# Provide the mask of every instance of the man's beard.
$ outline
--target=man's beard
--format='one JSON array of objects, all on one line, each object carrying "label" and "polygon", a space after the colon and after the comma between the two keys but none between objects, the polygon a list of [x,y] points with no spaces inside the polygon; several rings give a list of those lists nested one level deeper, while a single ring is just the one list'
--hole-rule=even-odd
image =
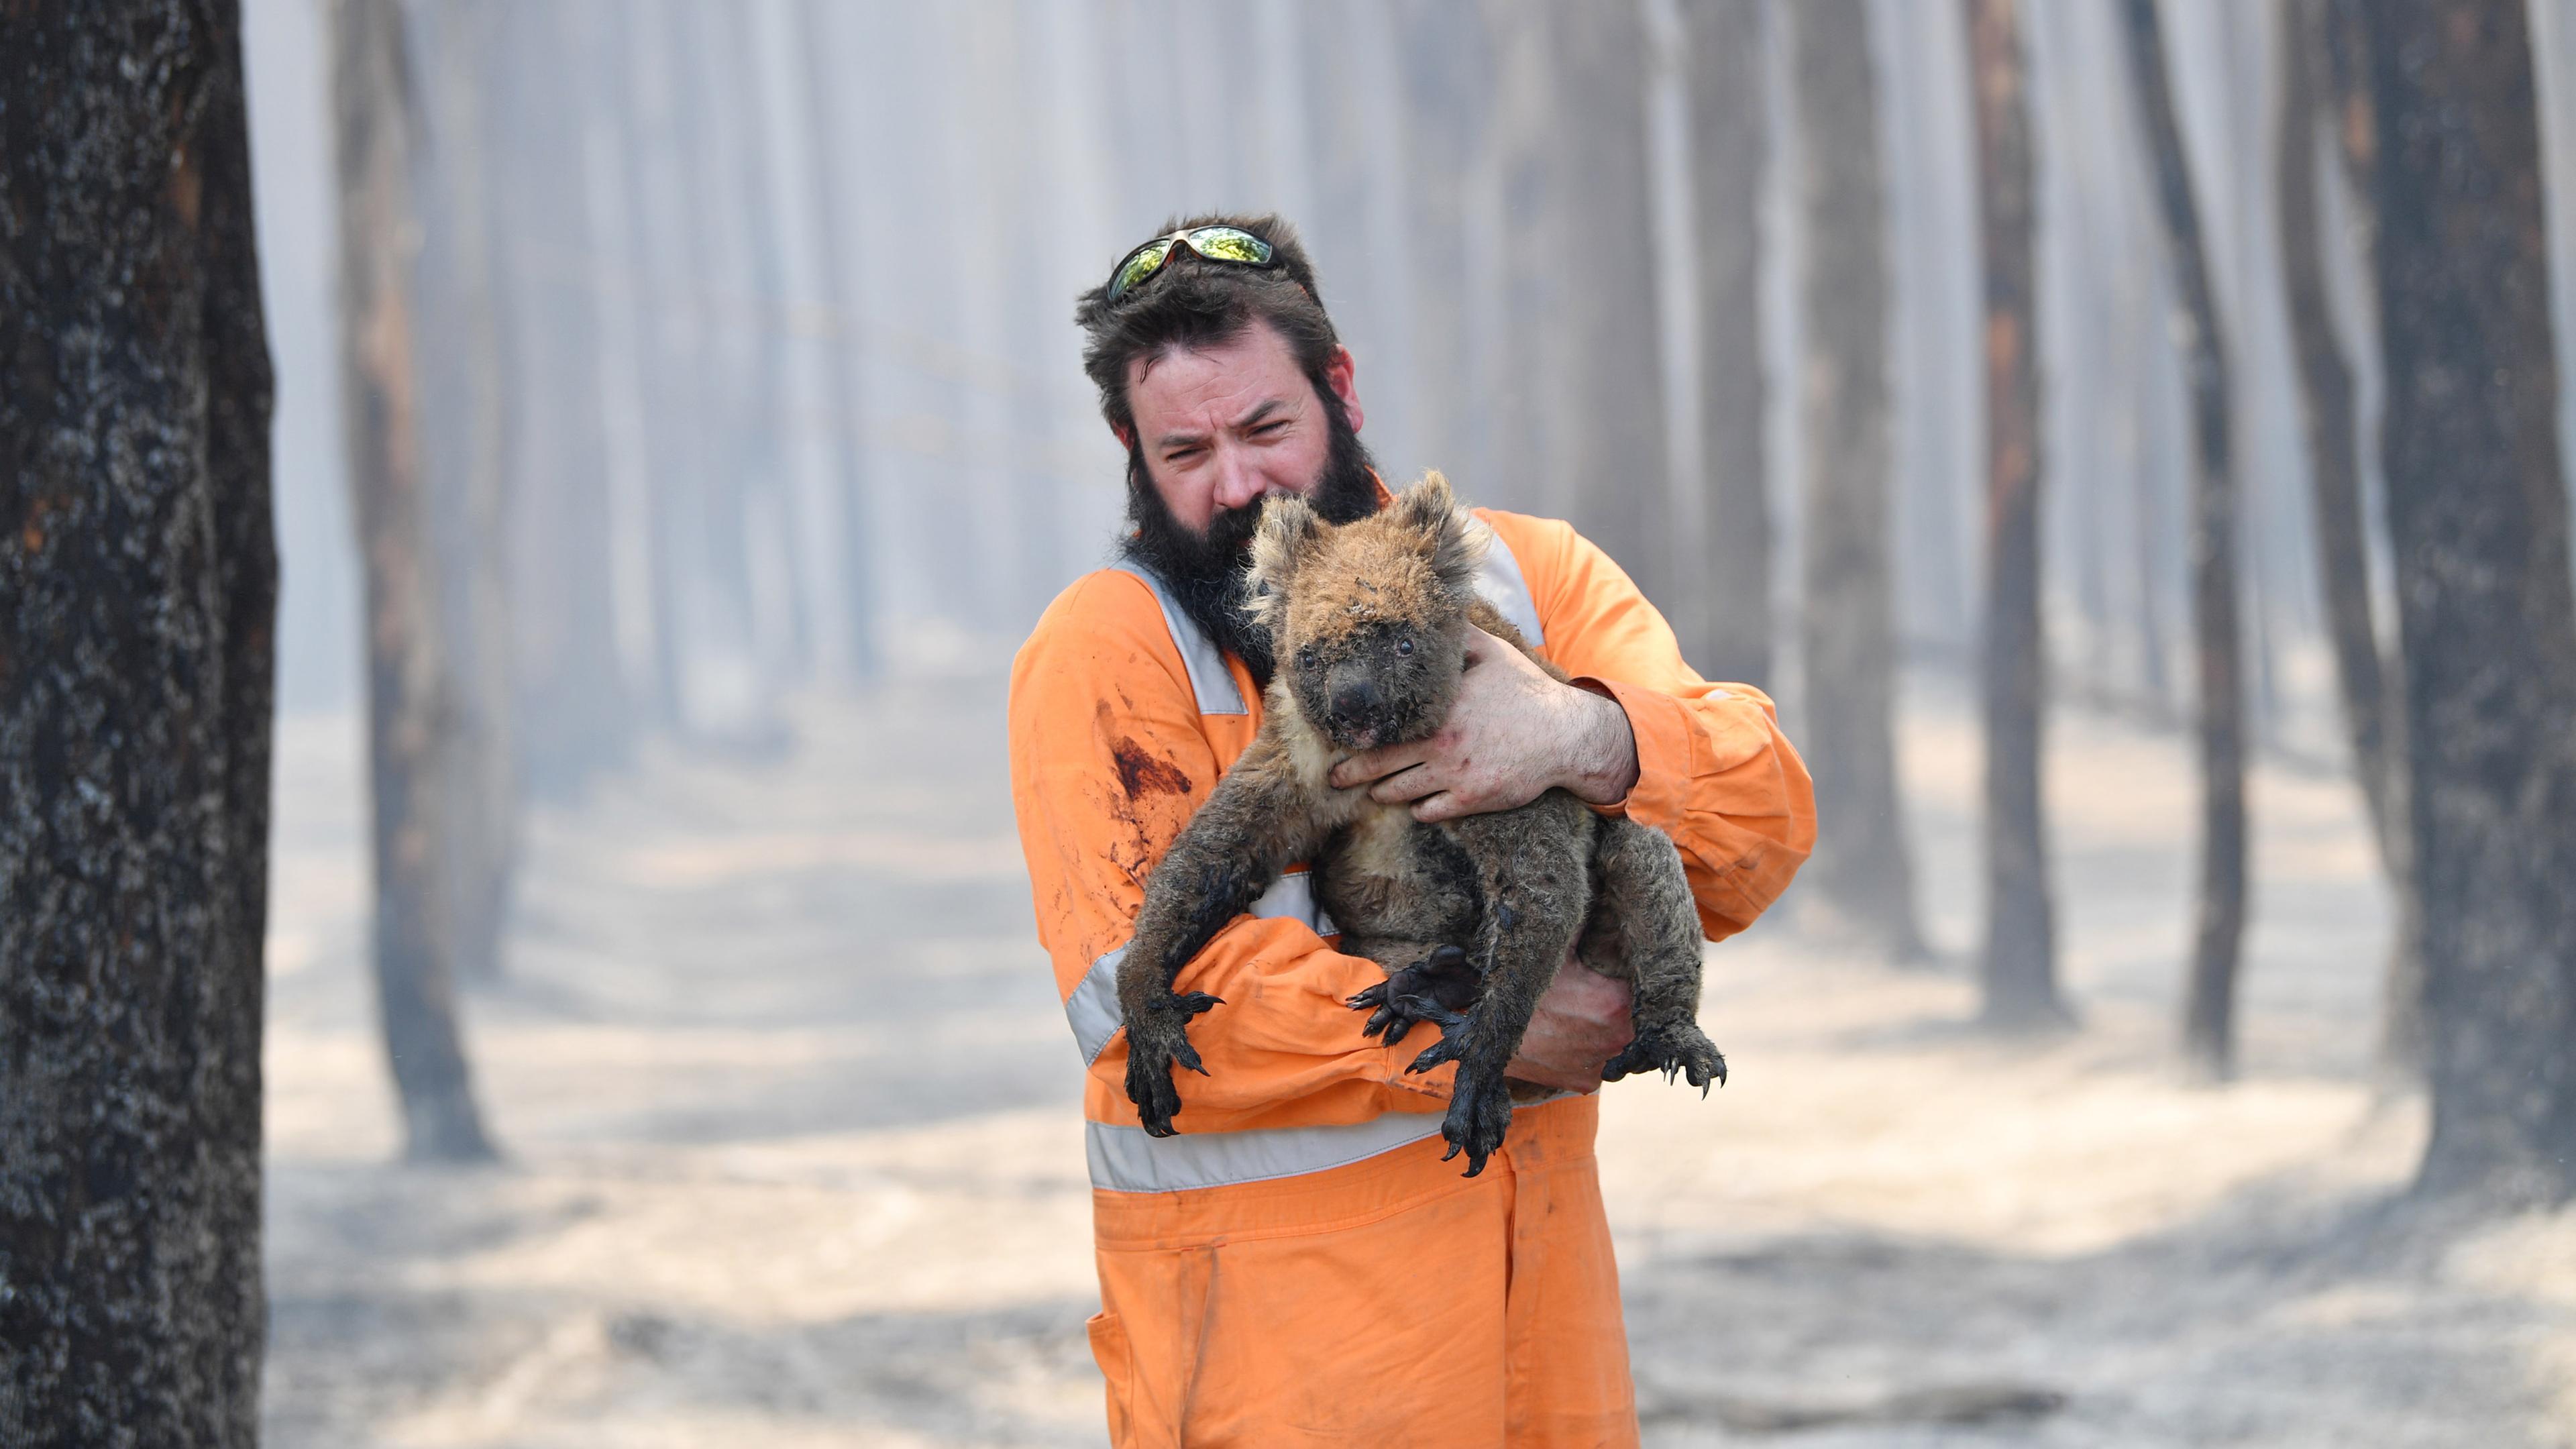
[{"label": "man's beard", "polygon": [[[1128,474],[1129,516],[1135,531],[1122,545],[1121,554],[1159,579],[1182,612],[1222,649],[1244,661],[1259,686],[1266,688],[1275,667],[1270,636],[1246,611],[1246,571],[1264,500],[1214,514],[1204,537],[1192,534],[1174,518],[1147,474],[1141,447],[1131,442]],[[1342,409],[1326,401],[1330,443],[1318,483],[1305,497],[1327,522],[1345,523],[1373,514],[1379,507],[1373,461]]]}]

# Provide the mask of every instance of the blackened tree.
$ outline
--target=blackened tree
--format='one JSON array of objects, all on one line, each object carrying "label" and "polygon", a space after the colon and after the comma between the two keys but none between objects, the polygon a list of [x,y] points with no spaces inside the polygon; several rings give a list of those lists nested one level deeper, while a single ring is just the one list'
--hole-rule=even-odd
[{"label": "blackened tree", "polygon": [[2236,567],[2236,493],[2233,477],[2227,358],[2210,285],[2195,199],[2172,99],[2155,0],[2126,0],[2127,57],[2151,160],[2156,197],[2174,283],[2171,328],[2183,355],[2193,439],[2189,550],[2197,672],[2195,737],[2203,776],[2201,873],[2183,1028],[2185,1054],[2200,1069],[2222,1079],[2232,1071],[2236,983],[2246,909],[2246,813],[2244,779],[2244,698]]},{"label": "blackened tree", "polygon": [[2567,493],[2562,478],[2534,74],[2524,7],[2469,0],[2382,0],[2369,11],[2369,57],[2379,137],[2376,264],[2387,391],[2382,453],[2403,652],[2412,858],[2422,892],[2433,1128],[2419,1182],[2430,1192],[2491,1191],[2510,1199],[2561,1199],[2576,1186],[2576,841],[2576,589],[2571,589]]},{"label": "blackened tree", "polygon": [[269,464],[271,383],[254,250],[238,9],[229,0],[98,0],[14,9],[0,31],[0,484],[0,1219],[0,1443],[16,1446],[183,1444],[249,1449],[256,1437],[264,1310],[260,1265],[260,1058],[276,584]]},{"label": "blackened tree", "polygon": [[2062,1024],[2069,1016],[2058,992],[2041,783],[2045,668],[2039,610],[2039,380],[2036,360],[2033,160],[2017,0],[1964,0],[1976,138],[1983,289],[1987,448],[1986,595],[1982,676],[1986,744],[1985,839],[1988,874],[1982,1016],[1990,1025],[2012,1029]]},{"label": "blackened tree", "polygon": [[420,1159],[471,1160],[492,1155],[476,1106],[456,1015],[450,798],[456,787],[457,685],[443,631],[427,483],[421,461],[412,295],[414,91],[397,0],[337,0],[331,10],[341,258],[344,436],[365,580],[370,788],[375,896],[374,949],[381,1025],[404,1116],[407,1155]]}]

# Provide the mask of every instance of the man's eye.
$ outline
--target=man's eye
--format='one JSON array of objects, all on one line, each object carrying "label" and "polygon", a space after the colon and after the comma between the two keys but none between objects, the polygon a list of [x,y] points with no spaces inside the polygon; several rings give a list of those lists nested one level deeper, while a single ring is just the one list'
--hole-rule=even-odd
[{"label": "man's eye", "polygon": [[1409,656],[1413,654],[1415,646],[1411,637],[1400,637],[1395,646],[1395,652],[1400,656]]},{"label": "man's eye", "polygon": [[1276,435],[1288,426],[1287,421],[1281,420],[1263,424],[1253,429],[1255,437],[1268,437]]}]

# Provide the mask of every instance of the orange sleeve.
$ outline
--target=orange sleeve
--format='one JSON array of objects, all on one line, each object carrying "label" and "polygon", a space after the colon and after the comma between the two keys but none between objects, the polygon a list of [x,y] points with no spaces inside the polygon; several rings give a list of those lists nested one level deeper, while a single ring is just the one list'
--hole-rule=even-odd
[{"label": "orange sleeve", "polygon": [[[1132,576],[1108,570],[1079,580],[1051,606],[1013,663],[1008,713],[1012,789],[1041,941],[1050,956],[1060,999],[1070,998],[1105,957],[1131,936],[1148,873],[1212,790],[1220,772],[1183,662],[1149,590]],[[1428,1032],[1392,1049],[1369,1041],[1345,999],[1385,977],[1375,962],[1339,953],[1302,921],[1245,915],[1232,921],[1179,973],[1177,990],[1211,992],[1225,1003],[1191,1021],[1190,1035],[1210,1074],[1178,1073],[1181,1132],[1365,1122],[1391,1110],[1434,1111],[1445,1105],[1452,1068],[1409,1077],[1402,1068],[1432,1040]],[[1124,1089],[1126,1045],[1121,1031],[1089,1065],[1085,1109],[1092,1120],[1133,1125],[1138,1119]]]},{"label": "orange sleeve", "polygon": [[1671,627],[1612,558],[1564,522],[1479,510],[1520,562],[1546,637],[1542,654],[1580,679],[1604,687],[1626,712],[1636,741],[1639,777],[1624,801],[1609,810],[1666,832],[1680,849],[1708,939],[1717,941],[1743,930],[1784,891],[1813,848],[1816,824],[1812,782],[1797,752],[1779,729],[1772,700],[1751,686],[1707,682],[1683,659]]}]

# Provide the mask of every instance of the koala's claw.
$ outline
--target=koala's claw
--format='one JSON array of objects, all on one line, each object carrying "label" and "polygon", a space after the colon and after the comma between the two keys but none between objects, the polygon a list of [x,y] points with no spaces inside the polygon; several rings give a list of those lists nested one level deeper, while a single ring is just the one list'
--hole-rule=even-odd
[{"label": "koala's claw", "polygon": [[1469,1162],[1464,1177],[1479,1176],[1491,1154],[1500,1147],[1508,1130],[1512,1109],[1508,1089],[1499,1071],[1478,1071],[1462,1067],[1454,1084],[1451,1102],[1441,1130],[1450,1147],[1441,1160],[1449,1161],[1464,1151]]},{"label": "koala's claw", "polygon": [[1389,1047],[1401,1042],[1414,1025],[1427,1020],[1448,1028],[1463,1022],[1460,1011],[1473,1003],[1482,983],[1470,967],[1465,952],[1454,946],[1443,946],[1422,962],[1391,972],[1387,980],[1353,995],[1347,1001],[1352,1009],[1373,1012],[1361,1031],[1366,1037],[1381,1037]]},{"label": "koala's claw", "polygon": [[1125,1087],[1149,1136],[1164,1137],[1175,1135],[1172,1119],[1181,1106],[1172,1071],[1177,1066],[1210,1075],[1187,1035],[1186,1020],[1223,1002],[1203,992],[1168,996],[1126,1024],[1129,1050]]},{"label": "koala's claw", "polygon": [[1662,1070],[1668,1082],[1681,1075],[1706,1096],[1712,1082],[1722,1086],[1728,1077],[1725,1059],[1694,1023],[1683,1023],[1676,1026],[1640,1031],[1627,1048],[1603,1066],[1603,1081],[1618,1081],[1631,1073],[1653,1070]]},{"label": "koala's claw", "polygon": [[1442,1029],[1442,1039],[1416,1056],[1407,1069],[1408,1073],[1424,1073],[1445,1063],[1462,1059],[1467,1031],[1472,1019],[1470,1015],[1451,1013],[1444,1018],[1435,1017]]}]

